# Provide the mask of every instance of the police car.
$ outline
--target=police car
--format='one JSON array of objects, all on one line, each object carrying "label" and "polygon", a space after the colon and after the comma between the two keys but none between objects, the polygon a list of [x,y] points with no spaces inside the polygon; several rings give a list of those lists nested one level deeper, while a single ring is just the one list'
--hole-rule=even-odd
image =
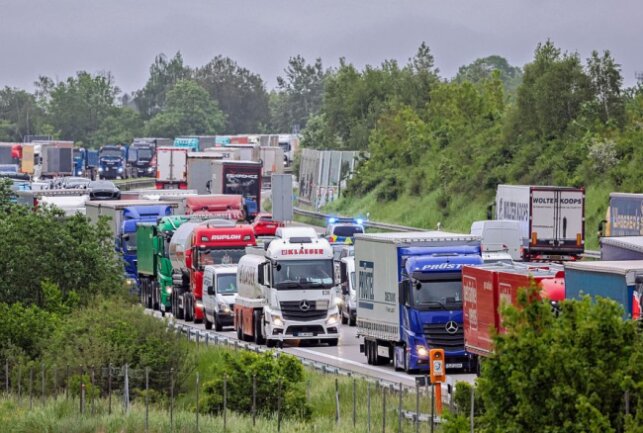
[{"label": "police car", "polygon": [[357,233],[363,233],[365,232],[362,218],[337,218],[333,217],[328,219],[328,222],[325,236],[331,244],[341,244],[352,245],[354,242],[354,235]]}]

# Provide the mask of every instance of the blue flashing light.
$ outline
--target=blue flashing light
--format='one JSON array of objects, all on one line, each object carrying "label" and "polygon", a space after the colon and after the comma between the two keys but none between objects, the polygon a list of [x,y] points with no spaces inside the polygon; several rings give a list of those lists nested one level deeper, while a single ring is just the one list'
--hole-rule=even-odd
[{"label": "blue flashing light", "polygon": [[359,218],[357,220],[356,218],[356,223],[360,225],[364,224],[363,223],[363,219]]},{"label": "blue flashing light", "polygon": [[328,219],[328,223],[331,224],[332,224],[336,223],[337,219],[333,217],[332,217]]}]

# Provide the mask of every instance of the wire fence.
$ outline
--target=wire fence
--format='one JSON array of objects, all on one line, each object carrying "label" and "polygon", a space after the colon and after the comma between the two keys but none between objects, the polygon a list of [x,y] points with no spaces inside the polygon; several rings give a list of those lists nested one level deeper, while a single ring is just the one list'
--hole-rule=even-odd
[{"label": "wire fence", "polygon": [[[203,417],[217,417],[222,421],[224,431],[229,431],[230,415],[240,413],[231,403],[231,391],[236,386],[226,374],[223,378],[223,386],[217,407],[205,403],[213,390],[204,384],[202,372],[196,371],[180,374],[171,369],[167,371],[155,371],[149,368],[131,368],[127,365],[87,366],[59,366],[40,363],[14,364],[9,360],[3,360],[1,376],[5,398],[14,398],[22,406],[32,410],[45,406],[50,398],[66,399],[73,403],[79,416],[87,417],[99,414],[105,414],[121,416],[129,412],[133,403],[144,407],[145,432],[150,424],[150,410],[166,412],[172,432],[176,423],[178,408],[193,414],[193,432],[199,432]],[[318,395],[316,378],[308,379],[305,385],[305,398],[308,405],[313,405],[313,422],[324,421],[329,425],[369,432],[410,432],[433,431],[439,418],[435,416],[435,407],[432,403],[432,387],[416,384],[415,389],[398,385],[383,386],[360,378],[334,376],[334,395]],[[252,401],[251,409],[240,414],[252,419],[252,425],[262,427],[262,423],[274,425],[276,420],[276,430],[281,431],[285,420],[291,419],[293,414],[285,411],[281,392],[277,392],[276,411],[269,414],[259,405],[267,397],[258,390],[266,389],[257,377],[253,375],[251,388],[246,390]],[[325,381],[333,382],[333,375],[323,374]],[[283,387],[280,379],[277,388]]]}]

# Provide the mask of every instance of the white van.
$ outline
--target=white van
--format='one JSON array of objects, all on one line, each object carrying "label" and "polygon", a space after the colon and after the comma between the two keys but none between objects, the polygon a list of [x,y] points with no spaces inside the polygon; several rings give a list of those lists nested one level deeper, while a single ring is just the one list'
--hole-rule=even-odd
[{"label": "white van", "polygon": [[509,254],[512,260],[518,261],[522,259],[522,240],[519,221],[509,220],[484,220],[472,222],[471,230],[471,235],[480,236],[482,249],[483,254],[500,253],[504,252]]},{"label": "white van", "polygon": [[223,264],[209,265],[204,268],[202,294],[203,292],[204,320],[206,330],[212,329],[213,325],[216,331],[221,331],[224,326],[233,326],[233,315],[235,299],[237,292],[237,265]]}]

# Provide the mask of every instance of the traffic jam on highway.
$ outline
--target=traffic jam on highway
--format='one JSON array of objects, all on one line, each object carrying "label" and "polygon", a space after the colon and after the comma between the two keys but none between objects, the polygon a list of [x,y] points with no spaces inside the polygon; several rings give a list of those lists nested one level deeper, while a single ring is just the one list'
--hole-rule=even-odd
[{"label": "traffic jam on highway", "polygon": [[122,257],[126,282],[145,307],[167,317],[269,347],[320,347],[320,356],[346,357],[346,362],[382,366],[409,373],[427,373],[431,349],[444,349],[448,371],[478,372],[480,358],[494,353],[492,334],[504,332],[499,309],[503,303],[515,304],[520,289],[536,283],[541,297],[555,306],[560,300],[588,295],[606,297],[620,303],[627,318],[639,319],[643,284],[643,194],[612,193],[602,231],[600,256],[585,252],[585,196],[584,189],[553,186],[498,185],[495,203],[488,211],[489,220],[474,221],[468,234],[405,228],[396,232],[368,232],[373,223],[361,218],[324,217],[325,228],[293,223],[291,199],[277,209],[267,198],[293,197],[292,179],[270,190],[291,163],[299,142],[296,135],[254,135],[135,139],[129,146],[104,146],[97,151],[74,147],[72,143],[37,137],[27,143],[0,143],[0,177],[10,178],[16,202],[36,208],[45,205],[59,207],[66,215],[83,214],[94,223],[107,216],[118,254]]}]

